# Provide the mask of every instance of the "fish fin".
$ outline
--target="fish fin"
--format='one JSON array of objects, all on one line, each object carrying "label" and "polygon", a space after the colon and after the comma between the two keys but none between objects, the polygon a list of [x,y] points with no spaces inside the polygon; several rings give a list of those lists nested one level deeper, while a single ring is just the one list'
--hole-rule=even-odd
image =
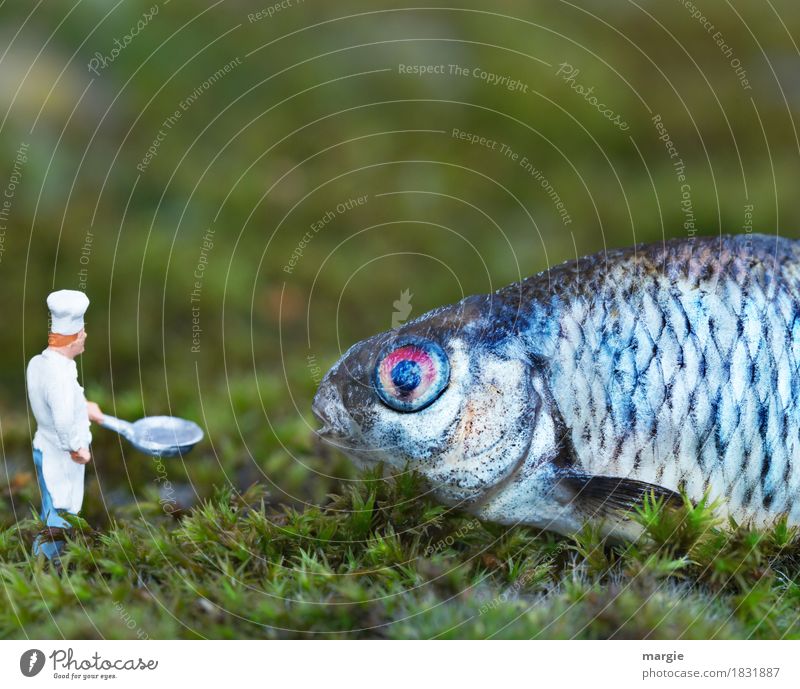
[{"label": "fish fin", "polygon": [[644,502],[645,497],[652,493],[656,499],[663,498],[666,504],[677,506],[684,504],[681,495],[675,491],[658,485],[622,477],[600,476],[569,472],[559,480],[560,485],[568,490],[568,500],[592,516],[606,517],[614,515],[618,517],[620,512],[629,512]]}]

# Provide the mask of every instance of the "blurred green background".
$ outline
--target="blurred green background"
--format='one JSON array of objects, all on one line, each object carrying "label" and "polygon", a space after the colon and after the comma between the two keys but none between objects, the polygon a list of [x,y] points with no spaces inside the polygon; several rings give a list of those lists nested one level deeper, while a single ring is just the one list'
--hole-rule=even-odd
[{"label": "blurred green background", "polygon": [[[797,236],[798,131],[800,17],[790,0],[693,4],[689,2],[465,2],[450,10],[385,2],[146,2],[87,0],[67,3],[4,2],[0,8],[0,190],[8,202],[0,219],[0,288],[4,310],[0,335],[0,419],[5,472],[0,485],[0,523],[7,528],[38,504],[30,457],[31,427],[23,388],[25,363],[46,345],[46,294],[57,287],[87,290],[89,346],[79,363],[88,396],[122,418],[166,412],[195,419],[207,429],[207,440],[189,456],[166,466],[175,504],[186,509],[224,484],[239,490],[262,481],[272,504],[319,504],[339,479],[354,476],[347,462],[314,445],[309,403],[321,375],[350,343],[468,294],[487,291],[579,255],[661,238],[751,230]],[[158,466],[98,429],[83,515],[97,528],[164,498]]]}]

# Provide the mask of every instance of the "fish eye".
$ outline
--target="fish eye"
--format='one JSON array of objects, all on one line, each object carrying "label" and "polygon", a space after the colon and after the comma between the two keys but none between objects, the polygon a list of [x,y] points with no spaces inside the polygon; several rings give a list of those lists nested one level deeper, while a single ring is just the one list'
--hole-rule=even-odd
[{"label": "fish eye", "polygon": [[373,384],[380,399],[387,406],[397,411],[406,412],[414,412],[425,408],[438,398],[449,382],[450,368],[448,358],[442,347],[432,341],[420,338],[406,338],[392,342],[379,356],[373,375]]}]

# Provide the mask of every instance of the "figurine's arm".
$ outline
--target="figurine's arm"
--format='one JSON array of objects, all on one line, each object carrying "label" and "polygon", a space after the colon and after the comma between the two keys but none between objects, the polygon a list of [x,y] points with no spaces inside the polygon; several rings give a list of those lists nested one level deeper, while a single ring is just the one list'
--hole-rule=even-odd
[{"label": "figurine's arm", "polygon": [[87,410],[90,421],[99,424],[103,424],[103,414],[98,404],[91,401],[87,401]]},{"label": "figurine's arm", "polygon": [[86,450],[82,443],[81,429],[74,424],[74,396],[70,390],[71,384],[70,380],[55,373],[53,377],[46,387],[46,400],[51,412],[56,433],[61,449],[73,453],[77,453],[81,450]]}]

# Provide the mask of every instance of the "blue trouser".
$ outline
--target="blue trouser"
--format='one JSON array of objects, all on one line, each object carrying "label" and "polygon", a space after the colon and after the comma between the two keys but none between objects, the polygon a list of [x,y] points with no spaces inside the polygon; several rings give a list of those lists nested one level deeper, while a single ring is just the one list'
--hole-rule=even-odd
[{"label": "blue trouser", "polygon": [[[51,495],[45,483],[42,462],[42,453],[39,449],[33,448],[33,455],[38,481],[42,496],[42,509],[40,513],[41,520],[49,527],[71,528],[69,523],[60,514],[69,512],[66,510],[59,510],[54,507]],[[43,554],[49,559],[57,557],[63,549],[65,545],[64,541],[55,541],[40,535],[34,540],[33,549],[33,555]]]}]

